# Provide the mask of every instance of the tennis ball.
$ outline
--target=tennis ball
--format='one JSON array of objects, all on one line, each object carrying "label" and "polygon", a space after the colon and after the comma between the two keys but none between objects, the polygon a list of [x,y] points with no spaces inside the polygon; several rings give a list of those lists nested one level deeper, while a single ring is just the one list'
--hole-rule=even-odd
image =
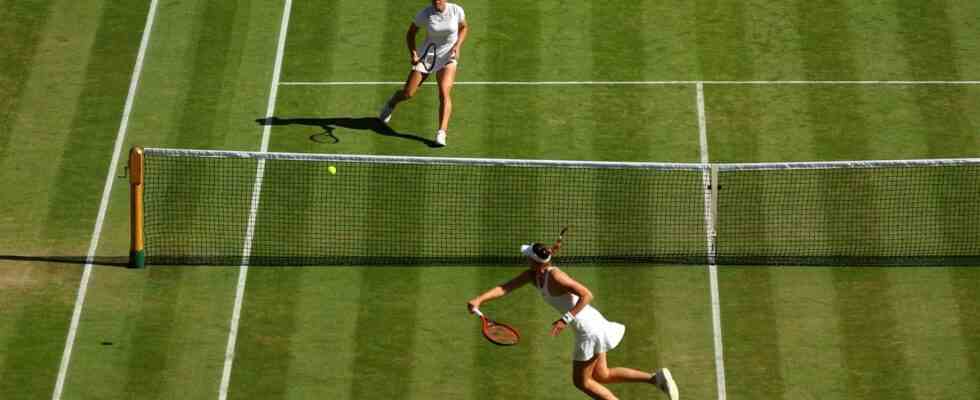
[{"label": "tennis ball", "polygon": [[335,166],[331,165],[332,166],[328,166],[327,170],[331,175],[335,175],[337,173],[337,169]]}]

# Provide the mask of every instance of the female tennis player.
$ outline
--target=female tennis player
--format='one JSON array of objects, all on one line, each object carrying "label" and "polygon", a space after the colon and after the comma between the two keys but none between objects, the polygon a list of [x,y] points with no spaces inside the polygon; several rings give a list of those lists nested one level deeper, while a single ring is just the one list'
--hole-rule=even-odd
[{"label": "female tennis player", "polygon": [[597,309],[589,304],[593,298],[589,289],[550,263],[553,254],[561,247],[561,238],[550,248],[537,243],[522,245],[521,252],[527,257],[530,268],[509,281],[486,291],[467,303],[470,313],[484,302],[499,298],[532,281],[545,301],[557,310],[561,317],[552,324],[551,335],[556,336],[570,325],[575,331],[575,344],[573,354],[573,382],[578,389],[595,399],[616,399],[615,395],[602,384],[625,382],[643,382],[653,384],[669,396],[670,400],[678,400],[679,395],[677,387],[668,369],[664,367],[653,374],[623,367],[613,368],[607,367],[606,353],[618,345],[625,333],[625,326],[619,323],[607,321]]},{"label": "female tennis player", "polygon": [[[435,141],[440,146],[445,146],[449,120],[452,110],[451,90],[454,84],[461,48],[466,38],[468,29],[463,8],[458,5],[442,0],[431,0],[432,4],[419,12],[408,29],[406,37],[411,59],[412,68],[402,89],[396,91],[383,106],[379,114],[379,119],[388,124],[395,108],[399,103],[413,97],[420,86],[432,73],[436,73],[439,89],[440,108],[439,113],[439,128],[436,133]],[[416,35],[420,28],[426,28],[427,36],[423,45],[423,54],[420,55],[416,47]]]}]

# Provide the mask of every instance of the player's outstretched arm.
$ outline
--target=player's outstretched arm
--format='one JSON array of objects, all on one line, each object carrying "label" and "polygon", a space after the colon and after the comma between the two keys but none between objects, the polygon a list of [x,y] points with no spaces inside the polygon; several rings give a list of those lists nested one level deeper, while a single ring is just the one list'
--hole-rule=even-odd
[{"label": "player's outstretched arm", "polygon": [[502,297],[516,289],[529,283],[533,278],[531,270],[526,270],[519,275],[507,282],[490,289],[467,302],[468,310],[472,313],[474,309],[479,308],[482,303]]}]

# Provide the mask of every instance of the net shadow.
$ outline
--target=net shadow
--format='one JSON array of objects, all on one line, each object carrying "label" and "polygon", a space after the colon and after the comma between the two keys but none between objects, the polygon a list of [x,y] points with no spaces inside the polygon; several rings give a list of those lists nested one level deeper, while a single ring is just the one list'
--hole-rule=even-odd
[{"label": "net shadow", "polygon": [[[0,264],[7,262],[28,262],[73,264],[84,265],[88,263],[88,258],[85,256],[34,256],[12,255],[0,255]],[[100,256],[93,258],[91,265],[121,267],[129,267],[129,260],[128,256]]]}]

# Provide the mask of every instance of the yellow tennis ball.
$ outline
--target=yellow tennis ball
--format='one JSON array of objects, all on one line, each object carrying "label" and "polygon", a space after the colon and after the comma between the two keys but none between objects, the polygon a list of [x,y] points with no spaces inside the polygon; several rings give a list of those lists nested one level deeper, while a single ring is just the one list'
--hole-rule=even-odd
[{"label": "yellow tennis ball", "polygon": [[332,166],[328,166],[327,170],[331,175],[335,175],[337,173],[337,169],[335,166],[331,165]]}]

